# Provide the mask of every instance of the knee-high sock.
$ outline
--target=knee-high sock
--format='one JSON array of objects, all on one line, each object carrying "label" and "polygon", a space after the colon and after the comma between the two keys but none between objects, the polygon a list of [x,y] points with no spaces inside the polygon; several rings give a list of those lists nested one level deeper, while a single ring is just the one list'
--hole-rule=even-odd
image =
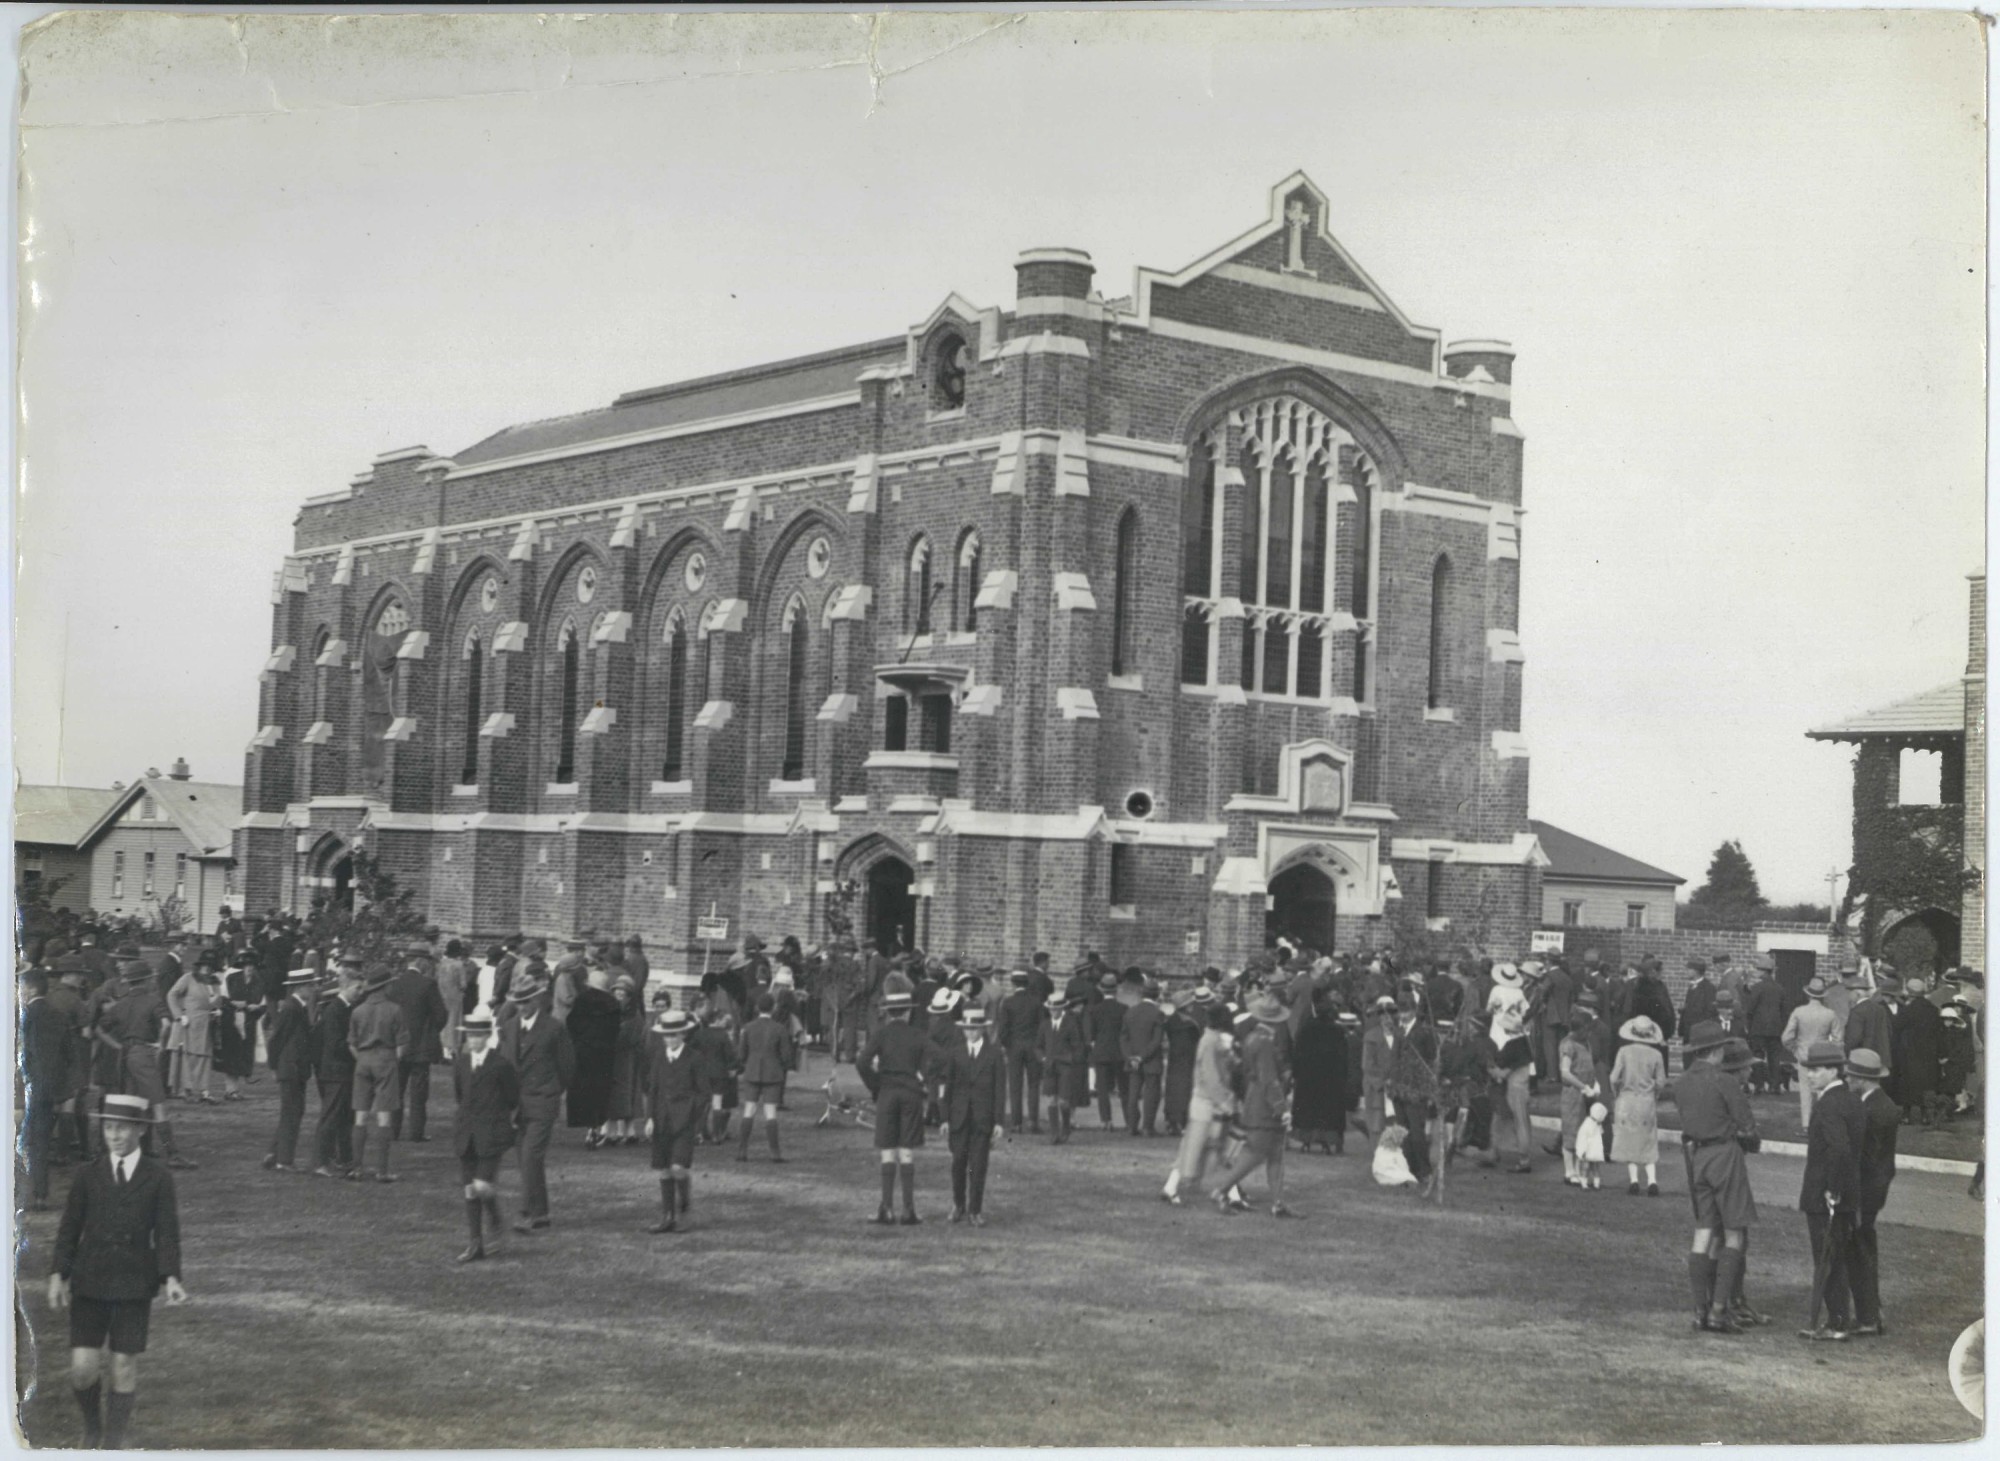
[{"label": "knee-high sock", "polygon": [[83,1418],[86,1445],[94,1447],[100,1439],[102,1427],[101,1412],[101,1396],[103,1387],[101,1379],[92,1381],[88,1387],[75,1389],[73,1393]]},{"label": "knee-high sock", "polygon": [[471,1249],[483,1249],[483,1236],[482,1223],[484,1212],[484,1206],[480,1198],[468,1197],[465,1201],[468,1228]]},{"label": "knee-high sock", "polygon": [[119,1392],[114,1390],[107,1396],[104,1441],[107,1449],[122,1449],[136,1400],[136,1392]]},{"label": "knee-high sock", "polygon": [[663,1218],[669,1224],[675,1223],[677,1216],[677,1180],[671,1176],[663,1176],[660,1180],[660,1184]]},{"label": "knee-high sock", "polygon": [[1688,1268],[1691,1295],[1697,1314],[1710,1307],[1712,1289],[1716,1278],[1717,1262],[1705,1252],[1689,1252],[1688,1257]]},{"label": "knee-high sock", "polygon": [[899,1164],[900,1180],[904,1213],[914,1213],[914,1174],[914,1162]]},{"label": "knee-high sock", "polygon": [[881,1166],[881,1208],[885,1213],[891,1210],[894,1202],[896,1182],[896,1164],[884,1162]]},{"label": "knee-high sock", "polygon": [[1719,1308],[1728,1308],[1740,1292],[1744,1269],[1744,1254],[1742,1249],[1725,1247],[1716,1264],[1713,1305]]},{"label": "knee-high sock", "polygon": [[1744,1280],[1747,1269],[1748,1243],[1748,1236],[1746,1231],[1743,1245],[1738,1251],[1741,1259],[1734,1269],[1733,1284],[1726,1302],[1733,1306],[1741,1306],[1745,1304],[1744,1293]]},{"label": "knee-high sock", "polygon": [[365,1171],[369,1127],[365,1124],[356,1124],[353,1129],[352,1145],[353,1155],[353,1168],[357,1171]]},{"label": "knee-high sock", "polygon": [[505,1225],[497,1195],[481,1198],[481,1206],[487,1219],[491,1224],[496,1237],[504,1231]]},{"label": "knee-high sock", "polygon": [[768,1147],[771,1155],[775,1160],[781,1156],[778,1124],[775,1118],[767,1116],[765,1127]]},{"label": "knee-high sock", "polygon": [[691,1175],[684,1173],[675,1177],[675,1183],[677,1190],[679,1212],[684,1215],[691,1210]]},{"label": "knee-high sock", "polygon": [[754,1122],[747,1112],[738,1130],[738,1160],[747,1160]]},{"label": "knee-high sock", "polygon": [[390,1174],[390,1158],[394,1139],[388,1127],[379,1127],[378,1132],[381,1149],[381,1153],[378,1166],[378,1174],[386,1179]]}]

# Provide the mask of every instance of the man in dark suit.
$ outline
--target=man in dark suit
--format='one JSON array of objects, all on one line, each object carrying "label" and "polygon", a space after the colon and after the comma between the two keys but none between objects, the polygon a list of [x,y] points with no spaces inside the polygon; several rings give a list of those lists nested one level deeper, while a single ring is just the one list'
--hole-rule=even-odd
[{"label": "man in dark suit", "polygon": [[1743,1012],[1752,1049],[1770,1077],[1774,1079],[1782,1064],[1782,1034],[1787,1017],[1782,990],[1775,977],[1775,961],[1770,954],[1760,953],[1753,957],[1754,981],[1746,987],[1743,998]]},{"label": "man in dark suit", "polygon": [[[56,1237],[46,1299],[53,1310],[70,1310],[71,1386],[84,1417],[84,1447],[122,1448],[136,1399],[137,1356],[146,1350],[152,1299],[162,1291],[171,1306],[187,1301],[180,1279],[179,1225],[173,1181],[165,1166],[139,1151],[142,1131],[154,1118],[144,1096],[108,1094],[104,1101],[102,1135],[105,1152],[73,1182]],[[111,1392],[100,1416],[103,1348],[109,1345]]]},{"label": "man in dark suit", "polygon": [[285,996],[278,1004],[266,1042],[268,1063],[276,1079],[279,1097],[278,1122],[271,1149],[262,1163],[267,1170],[290,1172],[296,1171],[296,1149],[305,1106],[306,1090],[313,1074],[315,1039],[310,1001],[315,976],[310,969],[300,969],[287,975]]},{"label": "man in dark suit", "polygon": [[317,1165],[313,1175],[327,1177],[342,1175],[353,1168],[353,1089],[355,1065],[348,1038],[353,1006],[360,999],[362,966],[358,955],[341,960],[337,989],[321,1005],[313,1029],[313,1066],[321,1104],[316,1130]]},{"label": "man in dark suit", "polygon": [[1141,997],[1126,1009],[1120,1028],[1120,1048],[1128,1083],[1125,1093],[1124,1112],[1129,1136],[1156,1136],[1165,1060],[1165,1015],[1152,998],[1154,992],[1141,975]]},{"label": "man in dark suit", "polygon": [[1681,1011],[1679,1028],[1686,1031],[1701,1023],[1718,1022],[1715,983],[1710,979],[1708,961],[1698,956],[1688,959],[1687,966],[1692,975]]},{"label": "man in dark suit", "polygon": [[1815,1299],[1824,1303],[1826,1319],[1819,1322],[1817,1303],[1800,1337],[1813,1341],[1845,1340],[1853,1324],[1848,1258],[1852,1247],[1852,1227],[1860,1206],[1859,1153],[1865,1118],[1855,1097],[1840,1081],[1845,1055],[1840,1044],[1816,1041],[1807,1048],[1799,1073],[1800,1084],[1814,1093],[1815,1103],[1807,1134],[1807,1153],[1798,1203],[1806,1217],[1816,1275],[1822,1276]]},{"label": "man in dark suit", "polygon": [[568,1032],[549,1010],[550,984],[533,965],[529,970],[518,972],[511,984],[499,1037],[500,1049],[519,1074],[520,1161],[524,1187],[522,1219],[513,1226],[517,1233],[543,1231],[551,1227],[546,1169],[547,1153],[560,1112],[563,1096],[575,1074],[574,1054]]},{"label": "man in dark suit", "polygon": [[1003,1090],[1008,1062],[997,1041],[991,1038],[984,1009],[972,1004],[960,1017],[964,1041],[950,1048],[945,1064],[945,1111],[952,1165],[954,1207],[950,1220],[984,1227],[983,1200],[992,1142],[1002,1134]]},{"label": "man in dark suit", "polygon": [[34,1211],[46,1209],[50,1190],[49,1166],[56,1106],[61,1102],[74,1052],[70,1026],[48,999],[49,971],[38,964],[21,970],[20,987],[23,1002],[18,1050],[25,1097],[25,1154]]},{"label": "man in dark suit", "polygon": [[1129,1077],[1122,1053],[1122,1028],[1128,1007],[1118,998],[1118,977],[1107,969],[1098,978],[1099,999],[1087,1009],[1086,1026],[1090,1036],[1092,1090],[1097,1098],[1101,1130],[1112,1130],[1114,1097],[1122,1111],[1129,1087]]},{"label": "man in dark suit", "polygon": [[1043,998],[1033,989],[1033,973],[1026,969],[1016,969],[1010,976],[1012,991],[998,1008],[996,1039],[1006,1058],[1009,1123],[1016,1134],[1023,1129],[1024,1086],[1026,1114],[1032,1134],[1041,1134],[1038,1096],[1042,1077],[1041,1050],[1048,1018]]},{"label": "man in dark suit", "polygon": [[691,1168],[698,1131],[707,1117],[710,1096],[708,1066],[687,1039],[696,1022],[684,1011],[663,1009],[652,1026],[657,1039],[648,1050],[648,1116],[646,1127],[651,1146],[651,1167],[661,1175],[662,1218],[647,1231],[657,1234],[676,1232],[691,1200]]},{"label": "man in dark suit", "polygon": [[1844,1071],[1847,1085],[1856,1098],[1863,1116],[1859,1166],[1860,1202],[1849,1260],[1856,1324],[1850,1332],[1856,1337],[1878,1337],[1886,1333],[1881,1316],[1876,1218],[1885,1204],[1896,1169],[1896,1141],[1902,1113],[1881,1087],[1887,1072],[1880,1056],[1870,1049],[1850,1049]]},{"label": "man in dark suit", "polygon": [[488,1251],[487,1224],[496,1245],[504,1225],[496,1188],[499,1161],[513,1144],[521,1088],[516,1068],[493,1044],[494,1021],[483,1009],[465,1019],[461,1028],[464,1038],[454,1058],[453,1081],[457,1102],[453,1133],[453,1150],[459,1158],[470,1244],[457,1260],[460,1264],[484,1259]]},{"label": "man in dark suit", "polygon": [[388,988],[388,999],[401,1009],[407,1042],[400,1064],[401,1100],[391,1119],[392,1140],[403,1140],[407,1116],[408,1139],[413,1142],[429,1141],[426,1131],[431,1065],[443,1061],[441,1036],[449,1018],[430,961],[413,956]]},{"label": "man in dark suit", "polygon": [[757,1014],[737,1035],[743,1117],[738,1136],[737,1161],[747,1162],[753,1126],[759,1110],[763,1114],[771,1161],[782,1164],[777,1116],[785,1079],[791,1068],[793,1043],[789,1028],[775,1018],[777,997],[768,991],[757,996]]}]

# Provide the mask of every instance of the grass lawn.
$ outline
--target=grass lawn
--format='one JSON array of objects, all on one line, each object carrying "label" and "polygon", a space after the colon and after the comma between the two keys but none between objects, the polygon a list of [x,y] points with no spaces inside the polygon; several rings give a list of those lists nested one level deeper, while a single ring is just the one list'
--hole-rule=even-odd
[{"label": "grass lawn", "polygon": [[[641,1147],[585,1153],[578,1133],[560,1132],[551,1167],[556,1228],[464,1269],[450,1262],[464,1241],[457,1173],[443,1141],[397,1148],[405,1181],[391,1188],[267,1174],[259,1169],[276,1101],[267,1076],[243,1105],[177,1110],[183,1142],[204,1165],[179,1177],[190,1307],[156,1310],[133,1437],[142,1445],[217,1448],[1516,1442],[1829,1442],[1962,1440],[1978,1433],[1945,1379],[1951,1342],[1981,1312],[1982,1250],[1974,1237],[1897,1226],[1881,1232],[1888,1339],[1811,1347],[1794,1339],[1810,1276],[1802,1218],[1767,1208],[1753,1242],[1751,1295],[1785,1322],[1735,1339],[1692,1333],[1685,1294],[1686,1202],[1567,1190],[1549,1158],[1529,1178],[1455,1167],[1448,1211],[1372,1185],[1359,1138],[1344,1158],[1290,1156],[1292,1224],[1155,1201],[1172,1144],[1086,1130],[1063,1149],[1024,1138],[996,1151],[984,1231],[948,1226],[948,1165],[941,1140],[920,1156],[919,1229],[875,1228],[876,1166],[865,1129],[813,1130],[815,1059],[792,1100],[785,1167],[701,1149],[691,1233],[648,1237],[658,1194]],[[79,1425],[64,1382],[66,1328],[40,1305],[54,1212],[28,1218],[23,1297],[35,1337],[21,1348],[22,1423],[31,1445],[74,1445]],[[519,1179],[502,1174],[510,1214]]]}]

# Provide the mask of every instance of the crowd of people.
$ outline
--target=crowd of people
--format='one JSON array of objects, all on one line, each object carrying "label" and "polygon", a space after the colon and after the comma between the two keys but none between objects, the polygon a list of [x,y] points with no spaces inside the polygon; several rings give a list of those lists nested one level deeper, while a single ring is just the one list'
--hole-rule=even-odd
[{"label": "crowd of people", "polygon": [[[656,1235],[688,1225],[696,1148],[729,1145],[746,1162],[760,1118],[770,1162],[785,1161],[779,1118],[807,1047],[823,1046],[867,1088],[880,1167],[879,1224],[917,1225],[916,1152],[941,1128],[951,1153],[951,1222],[983,1225],[992,1144],[1011,1131],[1065,1145],[1094,1107],[1098,1129],[1177,1141],[1159,1197],[1176,1206],[1203,1197],[1228,1216],[1252,1210],[1244,1184],[1260,1176],[1269,1213],[1287,1219],[1286,1160],[1290,1152],[1344,1154],[1350,1130],[1366,1134],[1373,1180],[1443,1200],[1446,1170],[1461,1158],[1524,1175],[1539,1151],[1562,1158],[1565,1184],[1589,1191],[1622,1166],[1628,1194],[1659,1197],[1660,1104],[1674,1102],[1696,1225],[1689,1262],[1698,1329],[1731,1334],[1764,1319],[1742,1296],[1753,1205],[1741,1157],[1761,1141],[1747,1093],[1796,1085],[1810,1142],[1805,1207],[1830,1316],[1809,1338],[1881,1333],[1872,1225],[1893,1174],[1896,1124],[1971,1106],[1983,1084],[1983,978],[1955,969],[1937,991],[1864,963],[1788,991],[1765,954],[1740,969],[1695,960],[1678,1010],[1655,960],[1449,958],[1402,962],[1390,951],[1329,955],[1284,943],[1240,968],[1173,979],[1087,954],[1060,975],[1045,952],[1005,969],[839,937],[810,950],[788,937],[773,952],[753,933],[691,990],[656,981],[642,940],[584,932],[559,951],[523,934],[477,949],[428,928],[385,946],[331,943],[288,914],[238,919],[226,913],[213,935],[146,949],[78,919],[29,948],[22,978],[27,1172],[34,1206],[48,1202],[51,1166],[87,1161],[87,1175],[139,1159],[171,1222],[172,1170],[194,1167],[174,1138],[173,1104],[238,1099],[262,1052],[279,1094],[265,1169],[351,1182],[396,1183],[396,1145],[431,1141],[432,1070],[448,1068],[455,1101],[450,1134],[466,1211],[461,1264],[485,1260],[508,1230],[530,1238],[553,1226],[546,1171],[557,1126],[582,1130],[585,1151],[645,1143],[661,1192]],[[102,1182],[80,1177],[71,1185],[56,1276],[110,1309],[72,1323],[78,1403],[99,1382],[98,1347],[132,1358],[145,1333],[71,1271]],[[1541,1088],[1559,1094],[1560,1132],[1538,1143],[1529,1106]],[[501,1165],[511,1155],[519,1173],[518,1215],[501,1210]],[[833,1077],[820,1123],[855,1105]],[[113,1365],[114,1392],[129,1394],[137,1371]],[[1829,1095],[1836,1066],[1855,1099]],[[1669,1066],[1679,1031],[1683,1070]]]}]

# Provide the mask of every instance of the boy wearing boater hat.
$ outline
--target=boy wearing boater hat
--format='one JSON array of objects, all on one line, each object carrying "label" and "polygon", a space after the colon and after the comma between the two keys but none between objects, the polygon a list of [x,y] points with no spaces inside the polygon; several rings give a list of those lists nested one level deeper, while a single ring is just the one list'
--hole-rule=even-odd
[{"label": "boy wearing boater hat", "polygon": [[348,1174],[348,1180],[365,1180],[369,1129],[372,1124],[379,1136],[380,1156],[375,1181],[389,1184],[400,1179],[390,1172],[390,1153],[393,1142],[392,1123],[401,1105],[400,1070],[409,1044],[403,1014],[388,992],[395,976],[380,972],[364,985],[362,1003],[354,1009],[348,1028],[348,1043],[354,1060],[354,1167]]},{"label": "boy wearing boater hat", "polygon": [[657,1234],[676,1232],[691,1203],[691,1170],[698,1130],[709,1114],[710,1065],[688,1040],[697,1024],[688,1013],[667,1008],[659,1012],[652,1029],[661,1039],[651,1046],[649,1057],[647,1133],[651,1144],[651,1167],[659,1175],[663,1216],[647,1231]]},{"label": "boy wearing boater hat", "polygon": [[[1722,1061],[1727,1038],[1718,1023],[1702,1022],[1684,1036],[1684,1048],[1692,1063],[1675,1084],[1674,1097],[1682,1116],[1682,1139],[1695,1225],[1687,1262],[1697,1330],[1726,1334],[1741,1333],[1741,1326],[1732,1316],[1730,1302],[1742,1275],[1747,1231],[1757,1218],[1743,1153],[1758,1145],[1754,1115],[1738,1080],[1723,1070]],[[1710,1253],[1718,1230],[1723,1242],[1718,1256]]]},{"label": "boy wearing boater hat", "polygon": [[[915,1225],[921,1222],[914,1205],[914,1149],[922,1144],[924,1135],[924,1071],[929,1047],[924,1035],[909,1025],[912,995],[898,990],[883,996],[884,1023],[857,1061],[857,1071],[876,1103],[875,1134],[881,1172],[881,1200],[874,1222],[883,1225]],[[893,1214],[892,1203],[899,1176],[902,1194],[902,1212],[900,1219]]]},{"label": "boy wearing boater hat", "polygon": [[[150,1101],[135,1094],[107,1094],[102,1113],[103,1154],[75,1178],[57,1233],[46,1298],[52,1310],[70,1310],[70,1383],[84,1418],[84,1448],[122,1449],[136,1399],[137,1357],[146,1350],[152,1299],[161,1292],[171,1306],[188,1300],[180,1279],[179,1225],[173,1180],[164,1166],[140,1152],[143,1130],[156,1121]],[[103,1349],[110,1348],[110,1395],[103,1397]]]},{"label": "boy wearing boater hat", "polygon": [[504,1226],[497,1196],[498,1164],[513,1144],[520,1089],[518,1073],[511,1061],[494,1046],[494,1019],[483,1005],[464,1017],[461,1027],[461,1042],[454,1056],[453,1081],[457,1101],[452,1143],[459,1160],[470,1243],[457,1259],[460,1264],[485,1259],[489,1250],[484,1226],[490,1223],[495,1245]]}]

